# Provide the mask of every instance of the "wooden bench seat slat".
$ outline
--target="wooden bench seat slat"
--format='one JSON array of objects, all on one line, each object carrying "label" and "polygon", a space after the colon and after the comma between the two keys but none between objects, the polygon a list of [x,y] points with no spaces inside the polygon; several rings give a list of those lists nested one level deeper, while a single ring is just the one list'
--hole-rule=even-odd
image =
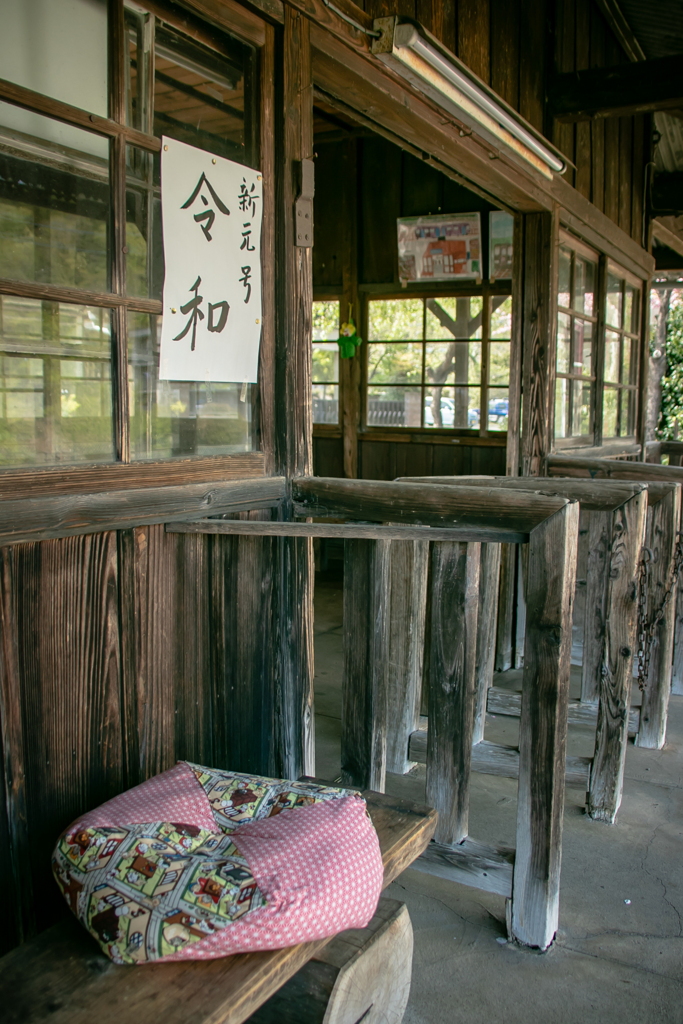
[{"label": "wooden bench seat slat", "polygon": [[[0,1002],[3,1024],[114,1024],[131,1019],[137,1024],[241,1024],[271,995],[313,956],[320,952],[331,939],[324,939],[280,950],[236,955],[216,960],[126,967],[112,965],[77,921],[71,916],[0,960]],[[436,812],[428,807],[370,792],[364,794],[380,840],[384,869],[385,888],[427,847],[436,827]]]}]

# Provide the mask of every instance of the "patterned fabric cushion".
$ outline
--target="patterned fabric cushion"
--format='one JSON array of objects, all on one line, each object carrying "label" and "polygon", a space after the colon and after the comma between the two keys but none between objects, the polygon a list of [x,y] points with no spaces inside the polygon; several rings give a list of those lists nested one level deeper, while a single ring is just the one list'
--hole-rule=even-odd
[{"label": "patterned fabric cushion", "polygon": [[349,928],[365,927],[375,912],[382,886],[383,868],[377,836],[361,796],[342,789],[245,775],[179,762],[174,768],[113,799],[75,821],[61,837],[53,854],[53,869],[58,885],[72,910],[114,963],[137,964],[161,960],[208,959],[242,952],[279,948],[332,935]]}]

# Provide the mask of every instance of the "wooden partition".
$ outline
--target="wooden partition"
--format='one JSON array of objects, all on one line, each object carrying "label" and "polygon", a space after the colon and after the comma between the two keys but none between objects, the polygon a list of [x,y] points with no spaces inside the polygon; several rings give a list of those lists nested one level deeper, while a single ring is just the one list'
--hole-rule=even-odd
[{"label": "wooden partition", "polygon": [[[656,670],[660,677],[655,694],[650,686],[644,699],[643,716],[648,715],[647,730],[640,729],[637,745],[661,747],[665,740],[669,693],[683,695],[683,580],[679,577],[674,598],[668,605],[653,645],[653,666],[649,676]],[[615,460],[589,459],[558,455],[551,455],[546,462],[546,470],[549,476],[591,477],[597,479],[630,480],[662,485],[683,484],[683,467]],[[672,568],[681,531],[680,497],[670,496],[656,515],[648,518],[648,534],[645,547],[657,553],[652,565],[647,613],[649,622],[659,609],[670,582],[668,576]],[[669,569],[664,565],[668,559]]]},{"label": "wooden partition", "polygon": [[[381,789],[386,768],[389,705],[387,697],[387,639],[392,587],[388,542],[432,541],[431,620],[426,644],[432,677],[433,729],[427,757],[427,789],[439,815],[437,840],[415,864],[420,869],[508,896],[510,935],[523,944],[546,950],[557,931],[564,775],[557,767],[565,761],[572,609],[578,527],[578,504],[559,497],[520,495],[492,489],[310,478],[298,478],[292,484],[294,511],[300,518],[333,517],[337,522],[264,523],[211,520],[169,525],[172,532],[302,537],[329,536],[346,540],[342,763],[346,781],[363,787],[370,780]],[[480,845],[466,835],[475,699],[475,658],[482,543],[499,544],[503,542],[529,545],[529,602],[535,622],[527,636],[519,761],[519,802],[516,851]]]},{"label": "wooden partition", "polygon": [[[596,727],[595,756],[587,766],[587,812],[592,818],[613,823],[621,802],[626,745],[633,718],[630,708],[633,658],[635,651],[638,577],[645,532],[648,493],[646,484],[616,482],[504,477],[495,479],[477,478],[447,478],[437,481],[455,487],[477,484],[509,491],[562,496],[578,500],[587,522],[587,551],[581,705],[571,708],[572,717]],[[503,756],[492,757],[494,745],[483,742],[483,712],[488,708],[492,713],[520,715],[521,697],[504,689],[492,688],[494,666],[484,656],[491,639],[489,623],[480,613],[480,633],[478,641],[478,685],[474,743],[481,747],[474,755],[477,770],[501,772]],[[567,759],[567,780],[575,780],[580,759]],[[491,593],[488,615],[494,614],[495,598]],[[654,484],[653,504],[663,496]],[[409,749],[417,750],[415,739]]]}]

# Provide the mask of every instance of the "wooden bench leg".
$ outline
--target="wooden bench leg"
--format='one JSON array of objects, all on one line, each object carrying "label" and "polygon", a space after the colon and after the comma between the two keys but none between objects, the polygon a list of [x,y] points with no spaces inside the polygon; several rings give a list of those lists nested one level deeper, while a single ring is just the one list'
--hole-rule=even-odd
[{"label": "wooden bench leg", "polygon": [[391,588],[389,642],[387,771],[404,774],[416,764],[408,758],[409,737],[419,726],[424,646],[426,597],[429,551],[429,541],[394,541],[391,545]]},{"label": "wooden bench leg", "polygon": [[436,842],[447,846],[459,843],[467,837],[472,738],[474,719],[475,669],[480,553],[480,543],[437,542],[432,545],[431,594],[429,711],[426,794],[427,801],[439,814],[435,837]]},{"label": "wooden bench leg", "polygon": [[[611,513],[592,513],[602,521],[596,541],[596,550],[606,549],[603,606],[594,608],[596,627],[593,635],[602,632],[602,649],[598,679],[599,702],[596,741],[587,806],[589,816],[594,819],[613,823],[621,802],[624,767],[627,745],[632,682],[632,669],[636,638],[637,594],[640,557],[644,540],[647,511],[647,493],[641,491]],[[590,628],[587,615],[586,632]],[[584,658],[588,646],[584,642]],[[606,514],[610,522],[602,520]]]},{"label": "wooden bench leg", "polygon": [[246,1024],[360,1024],[401,1024],[409,997],[413,954],[413,932],[407,906],[399,901],[383,896],[372,920],[366,928],[349,930],[338,935],[250,1017]]},{"label": "wooden bench leg", "polygon": [[[597,703],[599,699],[605,640],[606,604],[610,566],[610,547],[612,536],[612,511],[592,511],[583,514],[587,519],[587,546],[585,572],[586,579],[582,653],[581,703]],[[579,557],[577,561],[577,574],[581,577],[581,551],[583,540],[580,535],[579,546]]]},{"label": "wooden bench leg", "polygon": [[[642,700],[640,730],[636,739],[636,746],[660,750],[665,741],[669,699],[671,689],[672,667],[676,599],[675,594],[670,601],[651,648],[648,676]],[[648,509],[648,524],[645,545],[652,553],[647,612],[648,623],[661,606],[666,591],[670,583],[680,514],[681,497],[679,485],[663,496],[660,501]]]},{"label": "wooden bench leg", "polygon": [[485,543],[481,545],[480,578],[478,613],[475,682],[475,713],[473,735],[473,744],[478,744],[484,737],[486,707],[488,691],[493,682],[493,678],[496,643],[496,629],[501,561],[501,544]]},{"label": "wooden bench leg", "polygon": [[562,824],[565,785],[562,767],[565,763],[572,628],[572,604],[575,585],[579,506],[575,503],[566,506],[534,529],[530,533],[527,584],[527,618],[520,731],[520,754],[516,851],[509,921],[512,938],[526,945],[546,950],[557,931],[558,918]]},{"label": "wooden bench leg", "polygon": [[387,713],[387,678],[389,666],[390,554],[391,540],[346,540],[344,551],[343,632],[342,727],[341,760],[343,784],[384,793],[386,768]]}]

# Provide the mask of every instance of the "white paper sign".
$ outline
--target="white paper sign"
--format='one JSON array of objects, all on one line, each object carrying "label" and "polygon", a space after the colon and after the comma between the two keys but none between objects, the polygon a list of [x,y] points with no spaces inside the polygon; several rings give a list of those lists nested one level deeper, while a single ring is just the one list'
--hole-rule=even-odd
[{"label": "white paper sign", "polygon": [[260,172],[163,136],[161,156],[161,198],[165,271],[159,379],[163,380],[256,383],[262,318],[261,267],[262,184]]}]

